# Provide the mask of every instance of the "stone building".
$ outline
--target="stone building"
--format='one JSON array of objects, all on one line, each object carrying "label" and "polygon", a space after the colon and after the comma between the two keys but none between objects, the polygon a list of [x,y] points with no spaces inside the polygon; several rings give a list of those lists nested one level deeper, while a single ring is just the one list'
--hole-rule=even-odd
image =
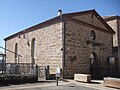
[{"label": "stone building", "polygon": [[119,72],[120,70],[120,16],[116,16],[118,15],[114,16],[107,16],[103,17],[105,21],[110,25],[108,26],[112,26],[110,27],[115,31],[115,35],[113,37],[113,55],[115,58],[116,59],[115,62],[116,67],[119,68]]},{"label": "stone building", "polygon": [[79,12],[63,14],[61,10],[59,10],[58,16],[46,21],[26,29],[10,36],[4,39],[5,41],[5,48],[10,50],[16,53],[16,54],[9,53],[8,51],[5,51],[7,57],[6,60],[7,63],[31,63],[36,64],[39,66],[45,66],[49,65],[50,67],[50,74],[55,74],[56,72],[56,68],[61,68],[62,72],[62,76],[65,78],[73,78],[74,73],[84,73],[89,74],[89,73],[94,77],[105,76],[106,74],[105,70],[99,69],[101,68],[105,68],[109,67],[108,60],[109,57],[112,56],[112,39],[114,32],[112,29],[103,19],[95,10],[91,10]]}]

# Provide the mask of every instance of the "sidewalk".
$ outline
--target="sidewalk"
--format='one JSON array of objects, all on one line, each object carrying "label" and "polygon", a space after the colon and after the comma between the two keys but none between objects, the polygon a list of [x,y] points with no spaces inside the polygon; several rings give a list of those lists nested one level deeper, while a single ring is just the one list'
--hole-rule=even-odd
[{"label": "sidewalk", "polygon": [[78,82],[73,80],[72,82],[76,83],[76,85],[78,85],[87,87],[99,90],[120,90],[118,89],[109,87],[105,87],[103,81],[104,80],[92,80],[91,83],[86,83]]}]

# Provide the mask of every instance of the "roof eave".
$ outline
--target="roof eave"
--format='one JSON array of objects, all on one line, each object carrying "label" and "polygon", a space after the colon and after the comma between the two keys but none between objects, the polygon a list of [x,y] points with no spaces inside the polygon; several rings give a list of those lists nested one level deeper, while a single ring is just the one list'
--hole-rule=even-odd
[{"label": "roof eave", "polygon": [[38,24],[26,29],[16,33],[12,35],[5,38],[3,39],[6,41],[15,37],[29,32],[42,28],[46,26],[48,26],[56,22],[57,21],[61,21],[60,17],[58,16],[56,17],[55,17],[44,22]]},{"label": "roof eave", "polygon": [[94,15],[95,13],[96,17],[98,17],[99,20],[104,24],[111,34],[115,34],[114,30],[110,27],[102,17],[94,10]]},{"label": "roof eave", "polygon": [[109,21],[117,19],[120,19],[120,16],[116,15],[114,16],[104,18],[105,21]]}]

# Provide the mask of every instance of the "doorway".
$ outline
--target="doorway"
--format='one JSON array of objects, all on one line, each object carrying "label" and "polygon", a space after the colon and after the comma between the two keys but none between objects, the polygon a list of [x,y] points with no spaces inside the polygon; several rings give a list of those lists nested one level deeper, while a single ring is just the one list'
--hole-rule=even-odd
[{"label": "doorway", "polygon": [[92,52],[89,57],[90,63],[90,73],[92,78],[94,79],[98,79],[99,77],[98,63],[98,58],[96,53]]}]

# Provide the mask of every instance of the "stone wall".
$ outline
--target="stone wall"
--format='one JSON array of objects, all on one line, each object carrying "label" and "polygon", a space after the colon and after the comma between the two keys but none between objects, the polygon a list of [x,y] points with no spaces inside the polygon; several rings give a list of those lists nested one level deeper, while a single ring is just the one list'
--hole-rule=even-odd
[{"label": "stone wall", "polygon": [[101,26],[104,30],[105,29],[107,28],[101,23],[103,22],[99,22],[101,21],[97,19],[97,17],[92,14],[86,14],[88,15],[83,15],[74,17],[74,18],[85,22],[93,25],[101,28]]},{"label": "stone wall", "polygon": [[[90,73],[90,64],[89,57],[92,52],[96,53],[98,62],[99,63],[99,67],[107,67],[108,62],[107,59],[111,54],[112,56],[112,34],[107,34],[109,33],[102,32],[93,28],[88,27],[90,26],[85,26],[77,22],[70,20],[72,19],[67,19],[66,24],[66,52],[65,69],[65,74],[66,78],[73,78],[74,74],[77,73],[87,74]],[[94,30],[96,34],[96,38],[95,40],[91,40],[91,34],[90,36],[91,30]],[[89,44],[87,43],[88,41],[96,43],[96,45],[94,45],[91,43]]]},{"label": "stone wall", "polygon": [[120,69],[120,54],[119,56],[120,50],[120,36],[119,38],[120,34],[119,31],[120,33],[120,19],[115,19],[113,20],[107,21],[107,22],[112,28],[115,32],[115,35],[113,37],[113,47],[119,48],[118,49],[118,51],[117,52],[113,52],[113,55],[116,59],[116,65],[114,66],[118,66],[116,67]]},{"label": "stone wall", "polygon": [[115,19],[116,20],[107,21],[107,22],[110,26],[115,32],[115,35],[113,37],[113,45],[114,47],[118,46],[118,35],[117,24],[117,20]]},{"label": "stone wall", "polygon": [[[35,63],[40,66],[45,66],[49,65],[50,67],[50,74],[55,74],[55,71],[57,67],[63,68],[62,67],[62,53],[61,48],[63,47],[62,44],[62,24],[61,22],[57,22],[52,25],[47,26],[39,29],[37,30],[31,31],[29,32],[8,40],[6,42],[6,48],[14,52],[15,52],[15,45],[17,42],[18,46],[18,54],[19,54],[23,57],[20,57],[19,62],[20,63],[32,63],[31,54],[31,43],[33,38],[35,38],[36,44],[36,58]],[[14,63],[15,61],[15,55],[7,51],[6,52],[7,58],[6,62],[9,63]],[[29,44],[29,45],[27,44],[28,42]]]}]

